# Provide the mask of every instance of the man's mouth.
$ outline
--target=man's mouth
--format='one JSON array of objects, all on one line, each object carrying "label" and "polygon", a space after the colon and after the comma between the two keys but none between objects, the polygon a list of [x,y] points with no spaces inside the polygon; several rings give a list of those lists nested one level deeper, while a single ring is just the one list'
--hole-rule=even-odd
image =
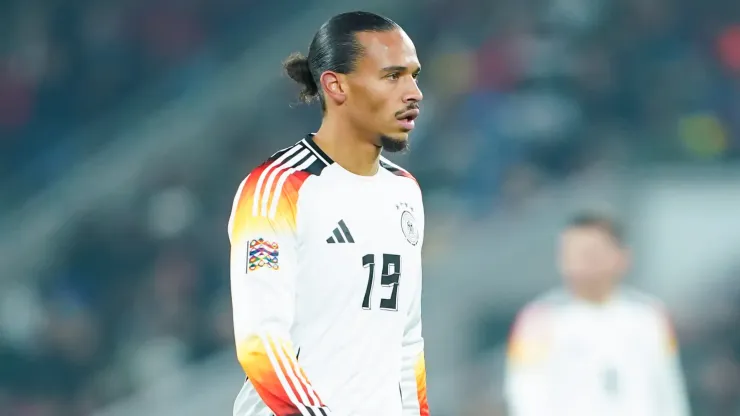
[{"label": "man's mouth", "polygon": [[412,122],[417,118],[420,112],[419,109],[410,109],[398,115],[397,118],[399,121]]},{"label": "man's mouth", "polygon": [[419,113],[419,109],[410,109],[398,115],[397,116],[401,129],[408,132],[414,129],[415,125],[414,120],[418,117]]}]

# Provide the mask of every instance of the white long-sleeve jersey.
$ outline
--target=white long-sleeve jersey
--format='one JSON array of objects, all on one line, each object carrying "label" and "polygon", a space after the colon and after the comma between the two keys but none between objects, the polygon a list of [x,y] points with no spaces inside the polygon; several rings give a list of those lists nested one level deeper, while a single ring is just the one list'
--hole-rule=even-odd
[{"label": "white long-sleeve jersey", "polygon": [[551,292],[527,305],[520,313],[512,331],[507,353],[506,396],[511,416],[688,416],[689,410],[682,374],[677,356],[677,343],[667,316],[659,302],[634,290],[623,289],[619,291],[609,302],[599,305],[579,301],[562,290]]},{"label": "white long-sleeve jersey", "polygon": [[421,250],[424,232],[424,215],[421,192],[414,178],[406,171],[382,158],[378,173],[370,178],[349,173],[321,151],[310,135],[293,146],[281,150],[247,176],[236,195],[229,224],[231,247],[231,283],[237,355],[247,377],[234,405],[234,416],[427,416],[426,377],[421,328]]}]

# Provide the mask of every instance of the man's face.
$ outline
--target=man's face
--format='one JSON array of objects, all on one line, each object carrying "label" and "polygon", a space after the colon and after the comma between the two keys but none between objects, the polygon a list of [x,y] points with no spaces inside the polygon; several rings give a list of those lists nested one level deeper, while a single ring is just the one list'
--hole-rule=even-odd
[{"label": "man's face", "polygon": [[414,127],[414,120],[418,115],[419,103],[423,98],[417,82],[420,66],[413,43],[403,30],[397,29],[392,31],[378,32],[362,32],[357,34],[357,39],[364,49],[363,53],[356,64],[355,71],[347,76],[348,91],[347,110],[354,123],[367,132],[378,137],[376,144],[389,151],[402,151],[408,146],[408,134]]},{"label": "man's face", "polygon": [[627,255],[624,250],[606,230],[596,226],[572,227],[563,233],[560,242],[560,256],[559,261],[562,274],[569,284],[582,288],[590,289],[609,287],[615,283],[627,269]]}]

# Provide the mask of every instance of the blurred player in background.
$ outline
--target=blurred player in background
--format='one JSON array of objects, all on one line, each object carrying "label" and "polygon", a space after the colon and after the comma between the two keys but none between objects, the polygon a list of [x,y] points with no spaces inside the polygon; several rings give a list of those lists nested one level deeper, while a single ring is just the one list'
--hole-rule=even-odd
[{"label": "blurred player in background", "polygon": [[513,329],[507,354],[506,399],[512,416],[684,416],[689,414],[683,379],[677,355],[677,343],[667,316],[659,302],[634,290],[623,287],[620,282],[630,263],[620,227],[611,219],[602,215],[586,213],[575,217],[560,235],[560,271],[565,280],[565,287],[545,294],[529,304],[521,311]]},{"label": "blurred player in background", "polygon": [[229,224],[231,246],[231,281],[237,355],[247,377],[233,409],[236,416],[427,416],[424,346],[421,330],[421,250],[424,233],[424,215],[421,192],[415,179],[406,171],[383,158],[380,152],[405,150],[423,96],[416,82],[420,67],[413,42],[397,24],[384,17],[361,11],[331,17],[315,34],[306,57],[295,53],[284,63],[287,74],[302,86],[302,101],[320,101],[324,116],[319,131],[276,153],[247,176],[237,192]]}]

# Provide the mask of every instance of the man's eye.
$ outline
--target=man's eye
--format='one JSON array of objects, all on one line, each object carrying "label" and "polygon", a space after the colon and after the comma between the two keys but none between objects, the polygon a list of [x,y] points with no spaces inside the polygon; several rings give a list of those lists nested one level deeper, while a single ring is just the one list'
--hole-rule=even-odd
[{"label": "man's eye", "polygon": [[396,73],[392,73],[387,76],[387,77],[392,80],[398,80],[400,78],[400,74]]}]

